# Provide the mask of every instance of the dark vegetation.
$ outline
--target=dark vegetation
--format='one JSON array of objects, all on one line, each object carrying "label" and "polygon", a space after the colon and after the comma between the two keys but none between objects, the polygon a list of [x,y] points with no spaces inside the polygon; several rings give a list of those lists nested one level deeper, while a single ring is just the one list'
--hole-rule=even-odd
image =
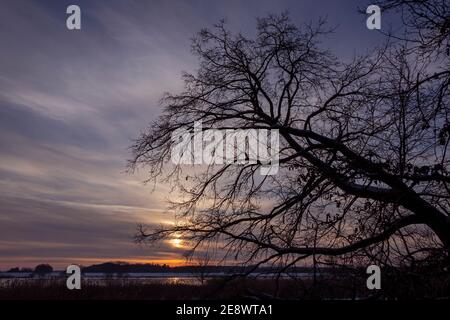
[{"label": "dark vegetation", "polygon": [[[0,299],[121,299],[130,300],[217,299],[252,299],[256,300],[275,299],[300,299],[311,300],[334,299],[381,299],[385,300],[418,299],[450,299],[450,274],[446,272],[436,272],[436,266],[420,266],[413,268],[386,268],[382,270],[382,290],[366,290],[367,275],[364,268],[351,269],[340,267],[326,267],[318,269],[316,273],[310,268],[294,268],[282,277],[273,276],[269,278],[253,277],[246,277],[249,267],[234,267],[212,266],[206,268],[197,266],[170,267],[166,265],[114,263],[110,262],[83,268],[83,272],[100,272],[106,275],[100,279],[92,279],[82,278],[82,290],[67,290],[63,271],[60,277],[52,278],[35,277],[22,279],[6,278],[0,280]],[[173,277],[164,282],[152,279],[130,278],[125,274],[134,272],[183,273],[193,273],[193,279],[200,280],[200,276],[206,276],[200,281],[187,281]],[[229,273],[224,277],[208,278],[208,273],[221,272]],[[259,268],[258,272],[275,272],[274,268]],[[299,273],[309,273],[306,275],[299,276]]]},{"label": "dark vegetation", "polygon": [[53,272],[53,267],[48,264],[40,264],[36,266],[34,270],[34,273],[41,275],[47,274]]},{"label": "dark vegetation", "polygon": [[82,280],[82,290],[67,290],[64,279],[52,280],[27,280],[23,281],[13,280],[6,286],[0,286],[0,299],[69,299],[85,299],[158,300],[220,299],[249,299],[256,300],[279,299],[297,299],[312,300],[335,299],[384,299],[388,300],[417,299],[450,299],[450,279],[448,275],[440,274],[425,275],[422,273],[392,273],[388,272],[383,279],[381,290],[371,291],[365,288],[366,275],[362,272],[355,276],[328,277],[288,279],[257,279],[242,277],[227,281],[220,279],[209,279],[202,285],[198,285],[179,282],[168,283],[148,282],[124,278],[118,278],[105,281],[101,284]]},{"label": "dark vegetation", "polygon": [[[278,269],[271,267],[263,267],[255,268],[252,266],[236,266],[206,265],[202,266],[196,265],[189,265],[172,267],[166,264],[141,264],[122,262],[109,262],[81,267],[82,272],[89,273],[221,273],[236,274],[247,273],[250,271],[260,273],[276,273]],[[313,273],[313,268],[309,267],[292,267],[284,271],[292,273]],[[48,273],[53,271],[53,268],[47,264],[40,264],[34,269],[34,273]],[[33,269],[29,268],[23,268],[15,267],[8,270],[7,272],[14,273],[22,272],[27,273],[33,272]]]}]

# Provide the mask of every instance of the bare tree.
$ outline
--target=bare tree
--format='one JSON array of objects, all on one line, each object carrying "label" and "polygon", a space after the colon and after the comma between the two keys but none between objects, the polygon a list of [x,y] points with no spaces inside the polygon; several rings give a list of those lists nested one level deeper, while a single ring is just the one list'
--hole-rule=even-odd
[{"label": "bare tree", "polygon": [[[348,62],[341,62],[320,44],[321,36],[327,32],[323,20],[316,25],[294,26],[286,15],[268,17],[257,21],[257,35],[251,39],[241,34],[232,35],[221,22],[213,30],[203,29],[193,41],[193,49],[200,61],[198,74],[184,74],[185,91],[179,94],[167,94],[162,101],[165,107],[163,115],[133,145],[132,168],[143,166],[149,169],[149,179],[165,179],[177,187],[179,199],[171,204],[177,213],[177,224],[150,230],[142,225],[136,239],[151,242],[179,234],[190,242],[193,249],[200,245],[214,242],[223,250],[225,258],[230,257],[256,265],[273,263],[284,269],[303,259],[326,263],[338,259],[355,263],[374,261],[380,264],[407,265],[421,259],[447,260],[450,243],[450,224],[449,159],[447,153],[450,136],[449,107],[448,103],[450,74],[448,56],[436,50],[433,55],[426,54],[402,40],[385,46],[373,54],[359,56]],[[276,176],[260,176],[258,170],[262,163],[232,164],[190,167],[170,164],[171,132],[182,127],[193,128],[194,122],[201,120],[204,129],[215,128],[278,129],[280,134],[280,170]]]},{"label": "bare tree", "polygon": [[210,272],[209,273],[209,268],[211,265],[211,258],[208,252],[204,253],[196,256],[194,260],[196,268],[197,267],[198,267],[193,273],[193,275],[197,277],[198,281],[203,285],[206,281]]},{"label": "bare tree", "polygon": [[419,47],[422,53],[433,53],[450,55],[450,7],[447,0],[385,0],[380,2],[380,6],[384,12],[389,11],[394,11],[401,17],[404,27],[403,33],[391,34],[389,35]]}]

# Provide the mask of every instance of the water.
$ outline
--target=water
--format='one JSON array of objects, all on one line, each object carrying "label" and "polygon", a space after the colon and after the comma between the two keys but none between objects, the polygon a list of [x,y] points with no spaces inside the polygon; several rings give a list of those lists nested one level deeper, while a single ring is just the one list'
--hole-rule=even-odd
[{"label": "water", "polygon": [[[177,284],[200,285],[206,280],[226,277],[228,274],[221,272],[203,274],[188,273],[112,273],[108,274],[102,273],[82,273],[82,281],[101,286],[112,283],[117,284],[129,284],[133,282],[141,284],[155,283],[164,284]],[[66,279],[68,275],[63,272],[54,272],[39,276],[31,272],[0,272],[0,287],[6,287],[19,284],[22,282],[37,282],[48,283],[54,281],[62,280]],[[305,278],[313,276],[309,273],[297,273],[295,274],[282,274],[280,278],[296,277]],[[270,278],[274,278],[277,274],[268,274],[252,273],[247,277]]]}]

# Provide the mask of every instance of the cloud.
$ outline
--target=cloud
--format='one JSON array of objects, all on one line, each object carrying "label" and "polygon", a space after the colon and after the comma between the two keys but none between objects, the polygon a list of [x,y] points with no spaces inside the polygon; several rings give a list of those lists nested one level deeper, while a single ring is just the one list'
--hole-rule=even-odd
[{"label": "cloud", "polygon": [[[180,91],[183,85],[180,76],[182,71],[195,72],[198,63],[190,51],[190,37],[202,27],[210,26],[225,17],[233,30],[248,32],[253,29],[256,17],[289,10],[295,22],[310,21],[311,9],[318,17],[316,2],[281,1],[188,1],[77,1],[82,10],[82,31],[68,31],[65,27],[65,8],[74,1],[32,1],[18,0],[5,3],[0,11],[0,38],[2,45],[0,52],[0,160],[0,267],[44,261],[62,263],[77,261],[98,261],[106,259],[164,260],[181,258],[181,251],[165,243],[158,248],[140,248],[131,242],[136,224],[142,222],[151,224],[172,219],[173,215],[166,212],[165,198],[170,192],[166,185],[158,185],[154,193],[140,183],[145,177],[124,174],[129,145],[141,130],[160,114],[159,100],[164,91]],[[354,36],[367,42],[371,39],[366,30],[355,28],[348,16],[356,17],[356,2],[337,8],[335,2],[331,1],[321,7],[336,15],[330,20],[344,22],[344,30],[353,30],[351,34],[337,36],[334,42]],[[342,45],[348,53],[354,49],[347,43]]]}]

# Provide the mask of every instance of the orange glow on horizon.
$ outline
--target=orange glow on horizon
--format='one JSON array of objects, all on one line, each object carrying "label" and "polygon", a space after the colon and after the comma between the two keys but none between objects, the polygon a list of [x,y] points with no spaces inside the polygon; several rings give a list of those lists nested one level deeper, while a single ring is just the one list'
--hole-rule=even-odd
[{"label": "orange glow on horizon", "polygon": [[6,264],[0,258],[0,271],[6,271],[11,268],[15,267],[28,268],[33,268],[37,265],[43,263],[47,263],[53,266],[57,270],[63,270],[70,264],[76,264],[82,266],[87,266],[95,264],[99,264],[109,262],[117,263],[122,262],[133,264],[157,264],[161,265],[165,264],[171,267],[181,266],[185,266],[190,264],[184,259],[171,258],[163,259],[139,258],[126,258],[122,259],[114,258],[81,258],[77,257],[75,258],[51,259],[17,257],[13,263],[10,259]]},{"label": "orange glow on horizon", "polygon": [[154,259],[149,260],[135,259],[127,260],[129,259],[125,260],[121,260],[121,261],[129,263],[133,263],[152,264],[158,264],[162,265],[165,264],[170,266],[171,267],[188,265],[185,259],[158,259],[154,260]]}]

